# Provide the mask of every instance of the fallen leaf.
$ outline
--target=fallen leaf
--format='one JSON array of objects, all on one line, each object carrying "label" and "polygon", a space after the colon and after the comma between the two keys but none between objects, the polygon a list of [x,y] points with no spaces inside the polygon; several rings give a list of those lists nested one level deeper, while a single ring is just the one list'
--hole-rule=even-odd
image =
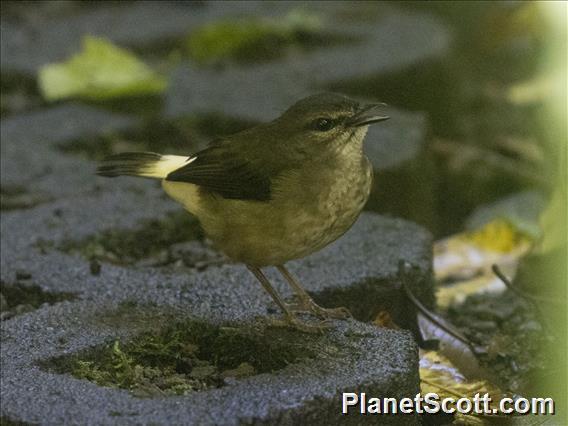
[{"label": "fallen leaf", "polygon": [[120,97],[161,93],[167,87],[167,81],[125,49],[120,48],[105,39],[87,36],[83,39],[82,51],[65,62],[45,65],[39,70],[39,88],[44,98],[49,101],[54,101],[74,97],[96,100],[101,100]]},{"label": "fallen leaf", "polygon": [[503,292],[507,288],[500,280],[496,278],[492,270],[492,265],[497,264],[510,276],[514,276],[520,258],[529,252],[533,243],[532,239],[522,232],[506,219],[499,218],[489,222],[478,229],[459,234],[437,241],[434,245],[434,268],[436,280],[439,284],[437,292],[437,300],[439,307],[446,308],[453,304],[460,304],[468,295],[488,292],[497,293]]},{"label": "fallen leaf", "polygon": [[394,322],[389,312],[385,310],[381,310],[376,316],[373,322],[376,326],[384,328],[395,329],[401,329]]},{"label": "fallen leaf", "polygon": [[[432,392],[438,394],[440,398],[445,398],[449,397],[457,399],[462,398],[473,398],[475,394],[479,393],[480,395],[489,394],[492,402],[491,408],[497,408],[499,401],[503,398],[510,395],[506,394],[486,380],[471,380],[466,378],[462,373],[447,357],[436,351],[420,351],[420,365],[421,393],[424,394]],[[495,418],[497,416],[491,416],[475,414],[466,415],[459,413],[455,413],[455,417],[454,424],[479,425],[487,424],[486,420]]]}]

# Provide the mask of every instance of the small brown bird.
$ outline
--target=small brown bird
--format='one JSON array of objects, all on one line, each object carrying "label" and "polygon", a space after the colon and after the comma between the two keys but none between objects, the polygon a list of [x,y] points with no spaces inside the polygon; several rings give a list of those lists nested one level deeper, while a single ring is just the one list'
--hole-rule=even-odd
[{"label": "small brown bird", "polygon": [[[273,121],[212,142],[208,148],[188,156],[166,155],[147,152],[128,152],[107,157],[96,171],[100,175],[110,177],[125,175],[162,179],[163,190],[199,219],[205,233],[215,246],[230,258],[246,265],[285,314],[285,323],[305,331],[313,331],[314,327],[302,322],[294,314],[295,310],[311,312],[322,318],[344,318],[350,315],[346,308],[328,309],[318,306],[284,266],[287,261],[304,257],[323,248],[344,234],[354,223],[368,199],[372,182],[372,166],[363,152],[363,141],[369,125],[390,118],[383,113],[384,104],[363,105],[342,95],[326,93],[303,98]],[[293,307],[282,300],[260,269],[267,266],[275,266],[292,288],[300,303]]]}]

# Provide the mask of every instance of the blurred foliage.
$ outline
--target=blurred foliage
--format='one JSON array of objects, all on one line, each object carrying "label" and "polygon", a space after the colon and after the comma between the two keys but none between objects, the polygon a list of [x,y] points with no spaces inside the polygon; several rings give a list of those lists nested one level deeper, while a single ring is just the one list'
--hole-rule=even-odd
[{"label": "blurred foliage", "polygon": [[555,250],[566,248],[567,224],[566,215],[567,217],[567,196],[565,191],[559,186],[553,193],[548,205],[540,217],[540,224],[542,231],[542,237],[535,249],[535,253],[544,254],[549,253]]},{"label": "blurred foliage", "polygon": [[154,94],[162,92],[167,86],[167,80],[153,71],[131,53],[114,45],[105,39],[86,36],[83,40],[83,50],[64,63],[44,65],[39,72],[39,88],[46,100],[53,101],[73,97],[98,100],[129,96]]},{"label": "blurred foliage", "polygon": [[300,9],[292,11],[281,19],[257,18],[250,18],[239,20],[230,20],[220,21],[208,24],[193,32],[187,39],[187,47],[190,57],[200,64],[211,64],[230,59],[240,62],[247,62],[276,57],[282,54],[283,49],[292,45],[299,45],[321,33],[323,26],[322,20],[319,16]]}]

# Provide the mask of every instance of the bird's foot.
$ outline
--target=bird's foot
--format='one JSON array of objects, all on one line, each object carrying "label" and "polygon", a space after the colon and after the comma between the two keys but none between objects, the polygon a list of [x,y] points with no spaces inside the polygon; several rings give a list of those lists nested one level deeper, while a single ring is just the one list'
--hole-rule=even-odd
[{"label": "bird's foot", "polygon": [[318,305],[311,299],[301,300],[298,304],[289,305],[289,308],[294,312],[306,312],[311,313],[317,316],[322,319],[347,319],[353,317],[351,313],[348,309],[344,307],[332,308],[324,308]]},{"label": "bird's foot", "polygon": [[293,328],[299,331],[306,333],[315,334],[319,334],[330,328],[330,326],[324,322],[320,322],[319,324],[310,324],[302,321],[295,316],[286,316],[282,319],[272,318],[268,319],[269,326],[280,327]]}]

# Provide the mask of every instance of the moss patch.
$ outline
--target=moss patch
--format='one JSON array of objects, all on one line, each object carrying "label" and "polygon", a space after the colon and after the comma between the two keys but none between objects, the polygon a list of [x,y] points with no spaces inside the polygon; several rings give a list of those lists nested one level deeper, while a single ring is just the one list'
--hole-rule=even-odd
[{"label": "moss patch", "polygon": [[182,154],[187,155],[204,147],[213,139],[232,134],[253,126],[255,122],[230,117],[218,114],[212,113],[208,114],[190,115],[171,120],[148,119],[142,127],[129,131],[85,138],[64,143],[58,146],[63,152],[81,155],[89,159],[100,160],[108,155],[126,151],[151,151],[172,154]]},{"label": "moss patch", "polygon": [[[1,281],[0,290],[0,319],[5,320],[17,315],[35,310],[44,304],[53,304],[68,300],[72,300],[76,297],[73,293],[63,292],[49,292],[42,289],[38,286],[33,284],[26,284],[19,282],[12,284],[7,284]],[[23,276],[23,272],[18,274]]]},{"label": "moss patch", "polygon": [[18,420],[14,420],[10,418],[5,416],[1,416],[0,419],[0,426],[33,426],[34,424]]},{"label": "moss patch", "polygon": [[223,19],[203,25],[185,36],[165,38],[141,45],[132,46],[132,50],[141,55],[152,63],[159,69],[169,69],[183,59],[188,57],[201,67],[213,67],[256,64],[278,59],[290,55],[300,54],[318,49],[341,45],[357,43],[361,40],[355,36],[333,32],[325,23],[319,14],[297,9],[276,19],[262,16]]},{"label": "moss patch", "polygon": [[337,355],[339,351],[325,336],[305,334],[280,328],[215,326],[200,321],[188,320],[159,331],[146,332],[126,343],[116,341],[74,356],[58,358],[50,361],[47,367],[60,373],[70,373],[78,378],[88,380],[103,386],[125,389],[140,397],[150,397],[187,394],[197,391],[220,387],[232,381],[257,374],[274,372],[299,361],[329,354]]},{"label": "moss patch", "polygon": [[28,192],[24,187],[13,185],[0,185],[0,210],[6,211],[10,210],[25,209],[35,207],[36,205],[52,200],[48,196],[37,193]]},{"label": "moss patch", "polygon": [[294,51],[304,51],[356,41],[344,36],[331,33],[325,30],[320,16],[296,9],[278,20],[266,18],[252,18],[236,20],[225,20],[208,24],[192,32],[187,39],[186,46],[190,57],[197,63],[201,65],[213,65],[232,62],[239,63],[256,63],[276,59]]},{"label": "moss patch", "polygon": [[144,221],[138,228],[130,230],[108,230],[79,241],[69,241],[62,243],[59,247],[62,251],[79,253],[91,261],[101,261],[124,265],[134,264],[142,259],[157,258],[167,264],[174,260],[168,258],[168,250],[173,244],[196,240],[203,240],[203,234],[197,219],[184,211],[180,211],[170,214],[162,220],[155,219]]}]

